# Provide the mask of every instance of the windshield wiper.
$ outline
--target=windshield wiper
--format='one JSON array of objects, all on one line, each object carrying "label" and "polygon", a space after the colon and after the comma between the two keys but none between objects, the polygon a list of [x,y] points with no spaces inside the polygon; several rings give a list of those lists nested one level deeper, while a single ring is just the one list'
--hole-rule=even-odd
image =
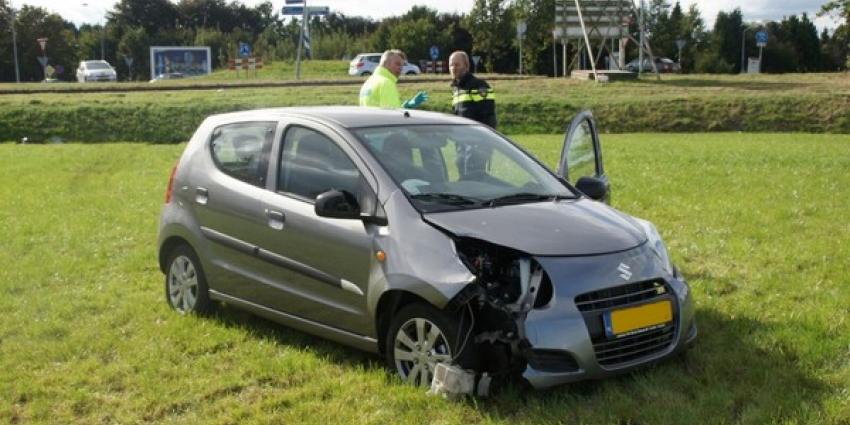
[{"label": "windshield wiper", "polygon": [[412,195],[411,198],[417,200],[431,202],[435,202],[452,205],[477,205],[482,202],[479,200],[461,195],[450,193],[424,193],[420,194]]},{"label": "windshield wiper", "polygon": [[559,194],[544,194],[521,192],[494,198],[484,203],[490,207],[494,207],[498,205],[518,204],[527,202],[546,201],[551,201],[561,199],[572,199],[575,197]]}]

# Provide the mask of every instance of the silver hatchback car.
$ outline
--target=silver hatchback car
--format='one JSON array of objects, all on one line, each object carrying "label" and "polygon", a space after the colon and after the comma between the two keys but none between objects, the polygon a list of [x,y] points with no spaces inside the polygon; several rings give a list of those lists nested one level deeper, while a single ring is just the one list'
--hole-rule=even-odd
[{"label": "silver hatchback car", "polygon": [[171,174],[159,229],[159,265],[166,276],[165,289],[168,304],[181,313],[206,313],[219,300],[295,328],[384,356],[402,379],[414,385],[430,386],[437,363],[451,363],[484,376],[523,379],[537,388],[611,375],[671,356],[697,338],[694,309],[688,285],[671,262],[664,244],[652,223],[621,213],[606,204],[609,192],[595,123],[589,111],[578,115],[567,130],[558,172],[553,172],[520,147],[488,127],[466,119],[432,112],[345,107],[260,109],[209,117],[200,125]]}]

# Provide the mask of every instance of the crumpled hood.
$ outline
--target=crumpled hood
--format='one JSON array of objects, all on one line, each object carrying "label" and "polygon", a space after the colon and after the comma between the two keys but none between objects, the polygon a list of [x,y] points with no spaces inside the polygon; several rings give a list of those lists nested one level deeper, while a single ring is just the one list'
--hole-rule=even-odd
[{"label": "crumpled hood", "polygon": [[549,256],[572,256],[604,254],[627,250],[643,244],[647,239],[640,227],[627,216],[604,204],[585,199],[551,202],[538,202],[514,205],[436,213],[427,213],[422,216],[426,221],[457,236],[474,238],[521,251],[532,255]]}]

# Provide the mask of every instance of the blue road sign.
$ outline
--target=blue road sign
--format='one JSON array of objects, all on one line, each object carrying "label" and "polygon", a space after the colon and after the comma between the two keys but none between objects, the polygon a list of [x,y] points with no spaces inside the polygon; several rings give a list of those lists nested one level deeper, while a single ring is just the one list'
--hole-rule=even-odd
[{"label": "blue road sign", "polygon": [[[329,14],[329,7],[325,6],[308,6],[307,10],[310,16],[325,16]],[[304,11],[304,6],[284,6],[282,9],[282,15],[303,15]]]},{"label": "blue road sign", "polygon": [[312,16],[325,16],[329,14],[329,7],[327,6],[309,6],[307,9],[309,14]]},{"label": "blue road sign", "polygon": [[437,59],[439,56],[439,49],[436,45],[432,45],[429,50],[429,53],[432,60],[437,60]]},{"label": "blue road sign", "polygon": [[766,45],[768,41],[768,33],[763,30],[759,30],[761,31],[756,32],[755,36],[757,44]]},{"label": "blue road sign", "polygon": [[282,14],[285,15],[303,15],[304,11],[304,10],[303,6],[284,6],[282,9]]},{"label": "blue road sign", "polygon": [[251,54],[251,48],[250,44],[242,42],[240,42],[239,45],[239,55],[242,57],[249,57]]}]

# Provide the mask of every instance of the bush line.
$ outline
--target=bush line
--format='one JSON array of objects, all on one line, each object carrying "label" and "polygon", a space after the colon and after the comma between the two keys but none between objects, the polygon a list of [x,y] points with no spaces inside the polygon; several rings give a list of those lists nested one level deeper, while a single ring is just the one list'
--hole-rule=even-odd
[{"label": "bush line", "polygon": [[[724,131],[771,132],[850,133],[850,98],[837,95],[787,96],[726,98],[691,100],[687,98],[623,103],[578,104],[567,102],[508,102],[498,104],[499,131],[510,134],[529,133],[561,133],[578,110],[592,109],[602,132],[715,132]],[[57,137],[61,140],[88,143],[122,141],[156,143],[173,143],[186,141],[204,118],[211,114],[252,109],[261,106],[248,104],[214,104],[190,106],[126,105],[64,107],[32,106],[5,108],[0,112],[0,141],[19,141],[25,137],[32,142],[47,141]],[[449,112],[448,106],[432,110]]]}]

